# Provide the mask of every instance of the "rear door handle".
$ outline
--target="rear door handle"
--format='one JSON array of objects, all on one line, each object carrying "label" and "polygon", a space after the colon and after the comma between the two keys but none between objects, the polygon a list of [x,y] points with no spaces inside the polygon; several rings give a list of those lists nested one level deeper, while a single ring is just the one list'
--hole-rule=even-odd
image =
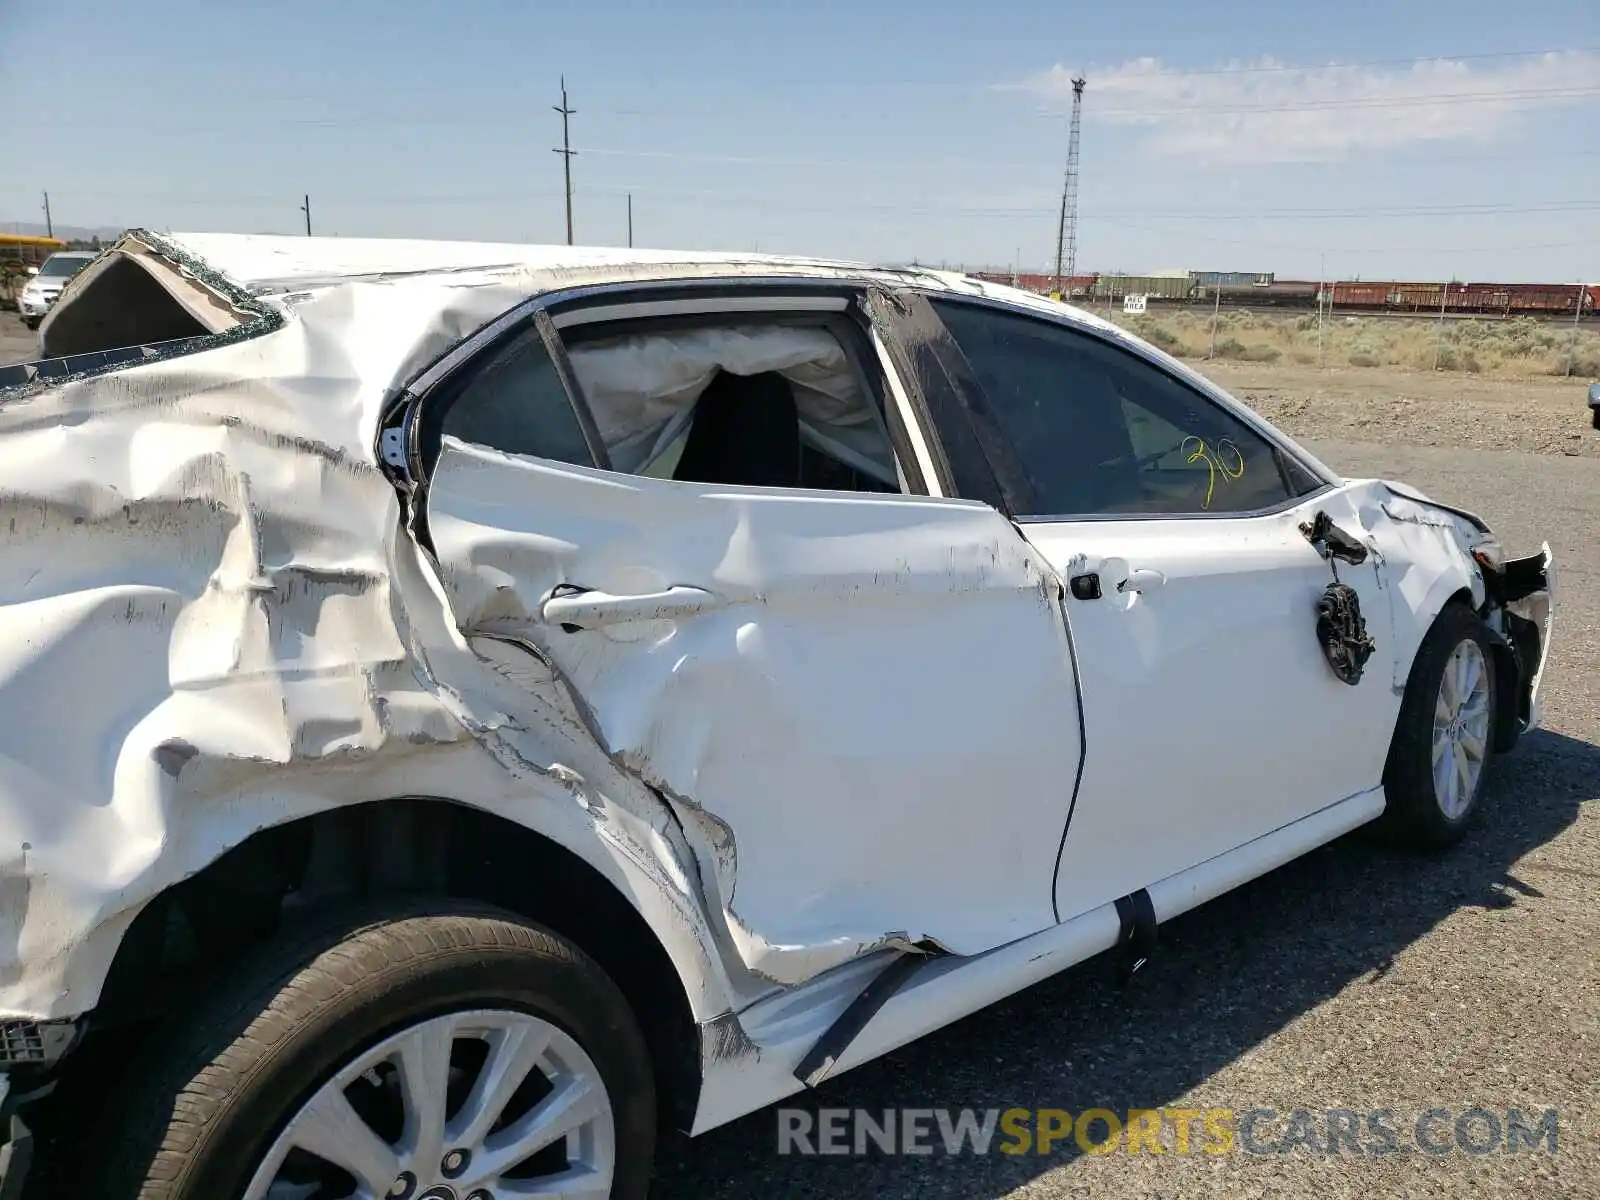
[{"label": "rear door handle", "polygon": [[1143,593],[1157,590],[1165,584],[1167,578],[1161,571],[1152,569],[1135,569],[1129,571],[1126,578],[1117,584],[1118,592],[1134,592]]},{"label": "rear door handle", "polygon": [[720,605],[724,601],[713,593],[696,587],[676,586],[657,592],[619,595],[597,590],[586,590],[548,597],[539,610],[545,622],[559,625],[570,632],[632,622],[681,619]]}]

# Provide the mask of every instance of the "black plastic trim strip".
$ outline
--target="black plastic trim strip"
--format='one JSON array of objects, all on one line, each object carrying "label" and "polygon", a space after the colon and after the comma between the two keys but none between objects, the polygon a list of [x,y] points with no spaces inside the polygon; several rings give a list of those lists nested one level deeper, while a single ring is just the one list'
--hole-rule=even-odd
[{"label": "black plastic trim strip", "polygon": [[1131,894],[1118,898],[1114,903],[1119,920],[1118,951],[1120,959],[1119,972],[1124,983],[1130,980],[1153,956],[1158,944],[1158,926],[1150,896],[1145,888]]},{"label": "black plastic trim strip", "polygon": [[1499,598],[1502,604],[1517,602],[1549,588],[1545,555],[1541,550],[1538,554],[1505,561],[1500,572],[1500,587]]},{"label": "black plastic trim strip", "polygon": [[591,456],[593,466],[603,470],[612,470],[609,454],[587,401],[574,372],[564,343],[547,310],[541,309],[534,313],[534,324],[562,384]]},{"label": "black plastic trim strip", "polygon": [[895,960],[875,976],[820,1037],[795,1068],[793,1075],[808,1087],[816,1087],[827,1078],[848,1046],[857,1038],[880,1008],[934,957],[926,953],[908,952]]},{"label": "black plastic trim strip", "polygon": [[1314,490],[1264,508],[1250,510],[1165,513],[1093,513],[1023,514],[1014,519],[1020,524],[1035,524],[1076,522],[1171,521],[1209,520],[1215,521],[1252,519],[1282,514],[1305,505],[1338,489],[1343,484],[1325,484]]},{"label": "black plastic trim strip", "polygon": [[944,493],[988,504],[1010,517],[1017,509],[1018,497],[996,470],[993,457],[985,452],[982,433],[991,423],[974,419],[973,405],[982,401],[971,387],[971,368],[923,296],[907,291],[892,291],[877,286],[868,289],[866,307],[908,392],[912,407],[929,437],[929,449]]},{"label": "black plastic trim strip", "polygon": [[749,297],[778,302],[786,295],[811,296],[820,295],[849,297],[868,284],[868,276],[864,273],[858,280],[842,276],[726,276],[697,276],[660,280],[637,279],[586,285],[564,291],[545,293],[536,302],[554,316],[585,307],[602,307],[614,304],[641,304],[689,299],[723,299]]}]

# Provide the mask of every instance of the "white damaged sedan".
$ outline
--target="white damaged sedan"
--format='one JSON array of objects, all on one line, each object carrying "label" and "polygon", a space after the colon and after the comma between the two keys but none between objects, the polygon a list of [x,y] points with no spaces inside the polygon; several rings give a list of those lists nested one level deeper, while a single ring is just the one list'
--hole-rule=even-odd
[{"label": "white damaged sedan", "polygon": [[765,256],[132,232],[88,267],[42,325],[43,361],[0,371],[0,1129],[0,1197],[33,1165],[91,1197],[288,1200],[645,1196],[659,1127],[704,1131],[871,1059],[1099,952],[1119,946],[1130,971],[1151,956],[1160,923],[1362,825],[1437,849],[1462,837],[1482,802],[1487,763],[1538,722],[1556,579],[1549,551],[1510,559],[1481,520],[1391,482],[1345,479],[1185,365],[1084,311],[954,275]]}]

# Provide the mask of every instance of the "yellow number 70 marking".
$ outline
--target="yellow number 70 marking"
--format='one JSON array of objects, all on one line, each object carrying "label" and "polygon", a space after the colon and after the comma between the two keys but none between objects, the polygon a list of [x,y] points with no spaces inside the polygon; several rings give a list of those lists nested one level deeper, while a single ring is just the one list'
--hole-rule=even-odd
[{"label": "yellow number 70 marking", "polygon": [[1227,438],[1220,439],[1214,449],[1208,446],[1204,439],[1191,435],[1181,445],[1187,463],[1205,462],[1208,468],[1207,490],[1202,505],[1202,510],[1209,510],[1218,474],[1228,481],[1239,480],[1245,472],[1245,462],[1241,451]]}]

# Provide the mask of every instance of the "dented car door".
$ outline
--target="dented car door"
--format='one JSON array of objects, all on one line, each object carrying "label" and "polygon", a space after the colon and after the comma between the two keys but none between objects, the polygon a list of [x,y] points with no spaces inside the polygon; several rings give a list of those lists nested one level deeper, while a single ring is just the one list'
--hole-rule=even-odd
[{"label": "dented car door", "polygon": [[[744,964],[771,981],[793,984],[878,946],[928,941],[957,954],[974,954],[1039,930],[1056,920],[1051,882],[1082,753],[1075,681],[1057,579],[1043,557],[991,506],[958,498],[686,483],[617,471],[499,449],[445,436],[425,475],[425,533],[458,628],[469,639],[500,638],[545,661],[566,681],[604,750],[671,804],[700,860],[700,883]],[[594,426],[554,325],[531,320],[518,334],[592,434]],[[541,720],[531,696],[529,712],[508,714],[515,721]]]},{"label": "dented car door", "polygon": [[[1063,919],[1131,893],[1378,785],[1397,709],[1391,610],[1382,562],[1351,491],[1317,477],[1244,419],[1111,339],[1018,310],[951,299],[931,301],[955,345],[942,351],[959,361],[976,426],[988,426],[1020,528],[1068,581],[1067,611],[1081,677],[1088,753],[1060,864],[1056,902]],[[1360,617],[1347,643],[1318,634],[1319,603],[1333,584],[1340,608],[1329,621]],[[1326,639],[1343,655],[1347,678],[1340,678],[1324,649]]]}]

